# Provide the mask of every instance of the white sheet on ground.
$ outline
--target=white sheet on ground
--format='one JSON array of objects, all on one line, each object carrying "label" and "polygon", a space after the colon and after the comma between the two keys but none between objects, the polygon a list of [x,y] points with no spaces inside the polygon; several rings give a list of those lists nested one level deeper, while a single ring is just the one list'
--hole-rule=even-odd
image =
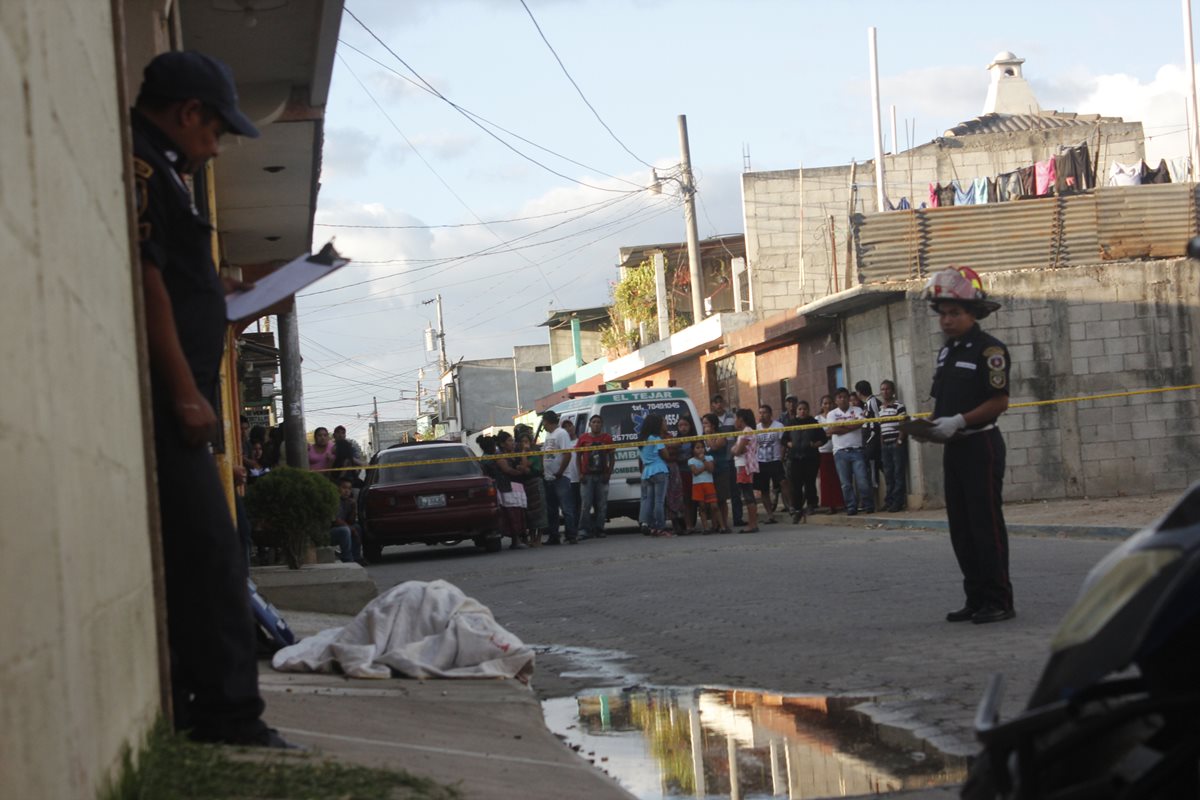
[{"label": "white sheet on ground", "polygon": [[527,682],[533,673],[534,651],[497,623],[489,609],[444,580],[428,582],[411,581],[399,584],[373,600],[345,627],[328,629],[276,652],[271,664],[279,671],[333,672],[336,664],[350,678],[390,678],[392,669],[411,678],[441,677],[445,678],[514,677]]}]

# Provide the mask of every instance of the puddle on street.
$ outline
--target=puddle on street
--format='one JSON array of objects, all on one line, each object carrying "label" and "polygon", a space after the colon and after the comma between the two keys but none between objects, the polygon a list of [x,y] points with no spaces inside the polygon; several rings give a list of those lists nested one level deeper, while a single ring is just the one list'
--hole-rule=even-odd
[{"label": "puddle on street", "polygon": [[935,787],[965,781],[966,759],[945,754],[913,735],[882,728],[854,707],[873,700],[869,697],[790,696],[758,691],[684,687],[597,689],[578,696],[543,701],[546,726],[641,800],[701,798],[743,800],[779,797],[796,799],[842,797]]}]

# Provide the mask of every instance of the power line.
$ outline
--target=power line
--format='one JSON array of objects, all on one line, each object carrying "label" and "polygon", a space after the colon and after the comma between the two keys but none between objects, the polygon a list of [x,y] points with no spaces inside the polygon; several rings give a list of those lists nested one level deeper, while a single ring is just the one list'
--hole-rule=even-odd
[{"label": "power line", "polygon": [[434,94],[460,113],[473,124],[520,157],[561,178],[595,190],[618,193],[628,193],[646,190],[648,187],[641,186],[634,190],[616,189],[599,186],[579,180],[558,171],[523,152],[477,121],[463,109],[444,95],[425,79],[352,12],[348,7],[344,11],[352,18],[391,55],[407,69]]},{"label": "power line", "polygon": [[[494,304],[504,309],[501,313],[474,323],[458,330],[459,335],[492,321],[511,312],[505,306],[506,301],[517,296],[521,292],[518,292],[495,301]],[[620,231],[626,230],[654,218],[661,216],[678,207],[681,203],[675,203],[657,213],[624,228]],[[559,257],[567,255],[572,252],[589,246],[607,237],[607,235],[590,241],[579,247],[561,254]],[[553,293],[550,291],[531,298],[525,298],[525,306],[528,307],[533,303]]]},{"label": "power line", "polygon": [[542,40],[550,51],[564,74],[597,120],[604,128],[613,140],[617,142],[629,155],[642,164],[653,169],[654,165],[647,162],[635,154],[613,131],[609,125],[605,122],[569,72],[555,49],[549,41],[537,20],[530,9],[525,0],[520,0],[521,4],[529,17]]},{"label": "power line", "polygon": [[313,223],[317,227],[325,227],[345,229],[411,230],[426,230],[462,228],[521,222],[557,216],[607,204],[613,200],[607,199],[598,202],[541,214],[505,219],[465,223],[421,225],[381,225],[326,223]]},{"label": "power line", "polygon": [[611,179],[626,183],[639,189],[649,188],[619,176],[613,175],[588,164],[581,162],[542,145],[445,98],[436,91],[417,82],[343,39],[339,39],[339,43],[344,45],[355,52],[418,89],[430,95],[444,100],[473,121],[487,125],[539,150],[562,160]]},{"label": "power line", "polygon": [[[622,218],[614,220],[561,237],[543,242],[537,242],[517,247],[511,246],[517,243],[583,218],[587,214],[501,242],[507,248],[502,251],[493,246],[469,254],[432,260],[413,268],[357,281],[328,289],[309,292],[297,296],[305,298],[338,291],[452,264],[458,266],[469,261],[486,256],[509,252],[519,256],[530,266],[536,267],[541,272],[540,264],[531,260],[519,251],[533,247],[547,245],[617,224],[629,219],[646,210],[642,208]],[[422,262],[422,260],[393,259],[380,261],[358,262],[365,265]],[[613,201],[609,201],[610,205],[626,200],[627,196]],[[544,281],[545,273],[541,273]]]},{"label": "power line", "polygon": [[[458,195],[405,135],[387,112],[349,65],[339,53],[338,58],[350,73],[355,80],[400,136],[430,171],[443,185],[452,196],[479,222],[483,222],[482,218]],[[504,241],[490,226],[484,226],[497,240]],[[522,254],[517,254],[531,264],[537,265]],[[347,13],[353,14],[346,8]]]}]

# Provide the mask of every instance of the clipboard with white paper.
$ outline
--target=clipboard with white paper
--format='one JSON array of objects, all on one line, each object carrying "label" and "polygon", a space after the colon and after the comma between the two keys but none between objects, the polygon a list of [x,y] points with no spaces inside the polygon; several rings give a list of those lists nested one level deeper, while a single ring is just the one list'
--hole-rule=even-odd
[{"label": "clipboard with white paper", "polygon": [[256,282],[251,289],[226,295],[226,317],[229,322],[253,318],[272,306],[290,297],[302,289],[327,276],[348,263],[348,259],[342,258],[329,242],[317,255],[305,254],[280,267]]}]

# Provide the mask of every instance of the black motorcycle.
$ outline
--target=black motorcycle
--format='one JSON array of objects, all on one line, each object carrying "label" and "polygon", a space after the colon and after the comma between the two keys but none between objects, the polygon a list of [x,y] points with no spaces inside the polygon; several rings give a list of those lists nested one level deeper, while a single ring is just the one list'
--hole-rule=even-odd
[{"label": "black motorcycle", "polygon": [[978,709],[975,728],[984,750],[974,761],[961,796],[970,800],[1153,798],[1157,800],[1200,798],[1200,486],[1195,484],[1160,521],[1127,540],[1093,568],[1051,643],[1051,655],[1025,712],[1002,723],[998,718],[1003,683],[1001,675],[993,675]]}]

